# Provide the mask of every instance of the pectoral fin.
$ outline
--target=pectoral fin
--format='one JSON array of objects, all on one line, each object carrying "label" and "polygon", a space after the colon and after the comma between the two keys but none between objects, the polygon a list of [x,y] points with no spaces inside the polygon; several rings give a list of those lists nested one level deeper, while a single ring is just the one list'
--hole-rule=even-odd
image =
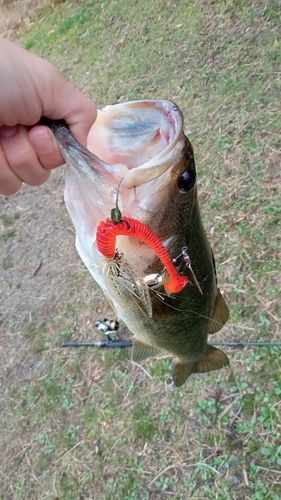
[{"label": "pectoral fin", "polygon": [[124,308],[129,308],[133,299],[143,311],[146,314],[150,317],[152,316],[152,307],[149,287],[143,279],[137,275],[124,258],[123,258],[117,254],[116,258],[107,261],[104,267],[104,278],[109,294]]},{"label": "pectoral fin", "polygon": [[224,325],[227,321],[229,316],[229,311],[225,301],[219,289],[218,290],[211,317],[209,324],[208,331],[209,334],[212,334],[220,330]]},{"label": "pectoral fin", "polygon": [[174,366],[172,376],[175,386],[179,386],[183,385],[186,380],[191,374],[196,373],[202,373],[219,369],[228,364],[229,364],[229,360],[226,354],[222,351],[213,346],[207,345],[206,354],[200,361],[190,364],[179,362]]},{"label": "pectoral fin", "polygon": [[154,347],[144,343],[137,340],[136,340],[133,347],[132,356],[132,360],[137,362],[149,357],[155,356],[159,354],[159,350],[158,349]]},{"label": "pectoral fin", "polygon": [[181,363],[183,362],[178,362],[173,368],[172,374],[172,378],[175,386],[178,387],[184,384],[187,379],[191,374],[195,372],[194,367],[195,367],[195,363],[191,364]]}]

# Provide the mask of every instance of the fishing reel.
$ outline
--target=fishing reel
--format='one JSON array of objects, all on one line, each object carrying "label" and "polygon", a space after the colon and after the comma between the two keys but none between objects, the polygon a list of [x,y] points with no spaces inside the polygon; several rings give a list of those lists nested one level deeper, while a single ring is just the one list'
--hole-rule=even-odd
[{"label": "fishing reel", "polygon": [[98,330],[108,337],[110,340],[114,340],[110,338],[110,334],[112,334],[112,332],[116,332],[119,328],[119,321],[117,320],[110,320],[106,318],[103,319],[105,320],[96,321],[95,324]]}]

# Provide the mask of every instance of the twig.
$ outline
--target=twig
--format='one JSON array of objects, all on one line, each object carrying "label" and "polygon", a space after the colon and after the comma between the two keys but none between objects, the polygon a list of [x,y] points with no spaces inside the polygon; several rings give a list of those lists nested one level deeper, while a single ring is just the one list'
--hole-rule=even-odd
[{"label": "twig", "polygon": [[82,439],[77,443],[70,449],[62,452],[59,456],[52,464],[53,465],[57,463],[64,457],[71,452],[76,448],[82,444],[88,443],[91,441],[89,440]]},{"label": "twig", "polygon": [[246,467],[247,466],[243,465],[243,472],[244,480],[246,487],[249,487],[249,483],[248,478]]},{"label": "twig", "polygon": [[199,465],[201,465],[211,470],[217,474],[220,475],[220,472],[215,469],[209,465],[205,463],[199,462],[194,463],[196,464],[186,464],[185,460],[180,462],[177,462],[167,467],[158,473],[154,478],[148,485],[149,488],[159,477],[160,477],[166,472],[171,469],[174,468],[176,468],[183,465],[184,464],[188,467],[195,467]]},{"label": "twig", "polygon": [[145,367],[143,367],[136,362],[131,360],[131,363],[139,368],[151,379],[154,378],[148,373],[150,372],[146,372],[148,371],[143,368]]},{"label": "twig", "polygon": [[37,273],[38,273],[42,266],[43,265],[43,261],[41,261],[35,270],[31,275],[31,278],[35,277]]}]

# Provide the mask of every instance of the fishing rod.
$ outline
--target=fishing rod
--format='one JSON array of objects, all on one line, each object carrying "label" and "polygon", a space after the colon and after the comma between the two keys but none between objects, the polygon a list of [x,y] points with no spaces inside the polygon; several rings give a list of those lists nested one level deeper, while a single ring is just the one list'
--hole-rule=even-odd
[{"label": "fishing rod", "polygon": [[120,340],[114,341],[110,339],[109,340],[101,341],[97,341],[93,342],[89,341],[82,342],[68,341],[63,342],[62,347],[99,347],[118,348],[131,347],[132,345],[132,341],[128,340]]},{"label": "fishing rod", "polygon": [[[62,347],[93,347],[124,348],[131,347],[133,344],[133,340],[128,339],[124,340],[113,340],[110,336],[110,334],[114,333],[118,330],[119,326],[119,321],[115,320],[110,320],[106,318],[102,321],[102,320],[95,322],[95,325],[99,331],[101,331],[107,338],[107,340],[101,341],[67,341],[63,342]],[[214,346],[219,346],[239,348],[246,347],[281,347],[281,342],[210,342],[209,345]]]},{"label": "fishing rod", "polygon": [[[111,339],[103,341],[68,341],[63,342],[62,347],[97,347],[120,348],[130,347],[134,344],[132,340],[119,340],[115,341]],[[219,346],[239,348],[246,347],[281,347],[281,342],[215,342],[211,342],[207,345],[215,346]]]},{"label": "fishing rod", "polygon": [[215,346],[244,347],[252,346],[255,347],[279,347],[281,346],[281,342],[212,342],[214,343],[209,343],[210,345]]}]

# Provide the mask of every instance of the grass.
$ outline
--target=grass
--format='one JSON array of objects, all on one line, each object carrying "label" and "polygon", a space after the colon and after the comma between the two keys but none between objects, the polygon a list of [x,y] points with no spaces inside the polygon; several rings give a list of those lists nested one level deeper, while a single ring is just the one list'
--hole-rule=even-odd
[{"label": "grass", "polygon": [[[191,377],[183,388],[172,391],[166,381],[171,372],[171,360],[165,357],[141,363],[149,375],[128,361],[126,351],[72,350],[60,349],[63,339],[96,339],[99,334],[93,330],[94,321],[110,315],[104,299],[76,255],[73,230],[62,203],[63,173],[60,168],[47,184],[39,188],[24,187],[16,196],[0,199],[1,266],[0,270],[1,378],[0,499],[37,499],[154,500],[162,498],[205,500],[278,500],[281,494],[280,352],[279,348],[230,350],[231,367],[218,372]],[[45,2],[30,21],[14,28],[13,36],[22,45],[53,62],[72,82],[97,102],[98,106],[131,99],[166,98],[175,101],[184,112],[186,132],[195,149],[202,216],[216,257],[220,287],[224,290],[231,316],[228,324],[215,340],[280,341],[280,181],[280,41],[281,13],[279,1],[247,0],[141,2],[83,1]]]}]

